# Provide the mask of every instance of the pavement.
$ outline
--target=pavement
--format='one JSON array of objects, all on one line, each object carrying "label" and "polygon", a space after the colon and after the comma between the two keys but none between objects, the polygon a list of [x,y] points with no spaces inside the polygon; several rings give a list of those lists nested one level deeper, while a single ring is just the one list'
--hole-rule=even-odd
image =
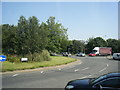
[{"label": "pavement", "polygon": [[25,72],[20,72],[6,73],[2,74],[2,88],[64,88],[68,81],[76,79],[90,78],[94,78],[111,72],[120,72],[119,69],[119,67],[120,61],[114,60],[109,59],[105,57],[80,57],[72,56],[72,58],[75,58],[79,60],[73,64],[72,63],[68,65],[64,65],[59,67],[59,66],[53,68],[36,70]]}]

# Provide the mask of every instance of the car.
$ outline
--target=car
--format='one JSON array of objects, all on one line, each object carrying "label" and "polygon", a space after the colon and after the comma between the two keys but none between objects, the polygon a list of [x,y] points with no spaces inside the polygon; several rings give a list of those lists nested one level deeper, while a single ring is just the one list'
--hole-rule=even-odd
[{"label": "car", "polygon": [[116,73],[111,73],[104,75],[101,76],[97,78],[89,78],[81,79],[73,80],[69,82],[68,83],[65,87],[65,90],[77,90],[75,89],[80,90],[120,90],[120,72],[114,72]]},{"label": "car", "polygon": [[57,56],[57,54],[55,53],[50,53],[50,56]]},{"label": "car", "polygon": [[67,52],[63,52],[62,55],[65,56],[71,56],[71,54]]},{"label": "car", "polygon": [[120,53],[114,53],[113,55],[113,59],[115,60],[117,60],[115,59],[120,60]]},{"label": "car", "polygon": [[78,56],[85,57],[85,53],[79,52],[81,53],[77,53],[76,56]]},{"label": "car", "polygon": [[95,56],[97,55],[93,53],[91,53],[87,55],[91,56]]}]

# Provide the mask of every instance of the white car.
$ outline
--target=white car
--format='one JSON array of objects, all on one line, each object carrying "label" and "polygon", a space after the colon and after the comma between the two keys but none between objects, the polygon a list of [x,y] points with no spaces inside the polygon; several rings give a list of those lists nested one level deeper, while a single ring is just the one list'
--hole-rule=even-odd
[{"label": "white car", "polygon": [[67,57],[71,56],[71,54],[67,52],[62,53],[63,55],[64,56],[69,56]]},{"label": "white car", "polygon": [[76,56],[78,56],[85,57],[85,53],[81,53],[83,52],[76,54]]},{"label": "white car", "polygon": [[114,61],[115,59],[120,60],[120,53],[114,53],[113,56]]}]

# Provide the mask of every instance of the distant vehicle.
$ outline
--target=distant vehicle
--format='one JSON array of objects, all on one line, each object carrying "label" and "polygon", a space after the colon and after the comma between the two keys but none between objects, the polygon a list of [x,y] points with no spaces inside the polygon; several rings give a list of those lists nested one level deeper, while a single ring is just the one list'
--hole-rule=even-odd
[{"label": "distant vehicle", "polygon": [[120,90],[120,73],[119,72],[117,73],[112,73],[101,76],[97,78],[93,78],[79,79],[68,82],[69,83],[65,86],[65,90],[77,90],[75,89],[80,90]]},{"label": "distant vehicle", "polygon": [[81,53],[77,53],[76,56],[85,57],[85,53],[79,52]]},{"label": "distant vehicle", "polygon": [[87,55],[91,56],[96,56],[96,54],[94,53],[91,53]]},{"label": "distant vehicle", "polygon": [[62,55],[65,56],[71,56],[71,54],[67,52],[63,52]]},{"label": "distant vehicle", "polygon": [[57,54],[55,53],[50,53],[50,56],[57,56]]},{"label": "distant vehicle", "polygon": [[93,53],[93,56],[96,55],[96,56],[103,55],[111,55],[112,53],[112,48],[110,47],[96,47],[92,50],[91,54],[92,52],[92,54],[89,55],[92,56]]},{"label": "distant vehicle", "polygon": [[120,60],[120,53],[114,53],[113,56],[114,61],[115,59]]}]

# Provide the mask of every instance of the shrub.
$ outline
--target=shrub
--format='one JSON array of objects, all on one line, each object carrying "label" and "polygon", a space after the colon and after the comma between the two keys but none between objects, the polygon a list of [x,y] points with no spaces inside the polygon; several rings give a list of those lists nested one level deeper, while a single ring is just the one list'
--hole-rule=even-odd
[{"label": "shrub", "polygon": [[46,50],[42,50],[42,52],[40,53],[29,54],[25,56],[28,58],[28,61],[33,62],[33,61],[38,62],[45,61],[49,61],[50,59],[50,55],[48,51]]},{"label": "shrub", "polygon": [[20,62],[20,57],[16,55],[6,55],[7,57],[7,61],[9,61],[13,63],[14,62]]}]

